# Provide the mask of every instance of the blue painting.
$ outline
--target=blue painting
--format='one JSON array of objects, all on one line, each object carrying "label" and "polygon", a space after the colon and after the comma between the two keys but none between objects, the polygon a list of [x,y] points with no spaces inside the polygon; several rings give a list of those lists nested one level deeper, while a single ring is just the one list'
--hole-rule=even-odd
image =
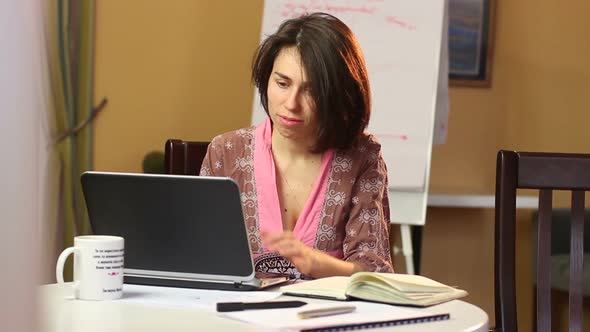
[{"label": "blue painting", "polygon": [[471,81],[489,83],[489,66],[488,51],[490,39],[489,37],[490,15],[490,0],[449,0],[449,75],[451,82],[456,81],[467,82]]}]

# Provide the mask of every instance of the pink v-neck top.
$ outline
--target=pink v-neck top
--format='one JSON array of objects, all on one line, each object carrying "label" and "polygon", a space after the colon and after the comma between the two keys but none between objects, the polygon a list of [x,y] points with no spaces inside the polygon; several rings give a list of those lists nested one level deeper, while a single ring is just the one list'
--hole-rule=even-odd
[{"label": "pink v-neck top", "polygon": [[[258,196],[259,229],[263,231],[276,232],[283,231],[282,217],[279,198],[276,183],[276,170],[271,148],[271,140],[272,128],[269,118],[255,129],[255,139],[256,143],[254,151],[254,173],[256,181],[256,189]],[[306,245],[313,247],[316,235],[322,207],[325,200],[329,168],[332,162],[333,150],[328,150],[323,154],[319,175],[314,184],[311,192],[297,220],[292,233]],[[342,251],[328,253],[342,259]]]},{"label": "pink v-neck top", "polygon": [[[387,170],[381,154],[381,146],[373,136],[365,134],[361,138],[357,146],[348,150],[328,151],[323,155],[319,174],[293,230],[294,235],[305,244],[309,246],[343,260],[357,263],[369,271],[393,272],[389,247],[389,212]],[[282,218],[276,183],[276,174],[271,148],[271,122],[267,119],[258,126],[241,129],[216,136],[211,142],[201,168],[200,175],[231,177],[239,185],[246,228],[256,271],[298,274],[297,270],[286,259],[266,249],[260,238],[260,230],[282,232]]]}]

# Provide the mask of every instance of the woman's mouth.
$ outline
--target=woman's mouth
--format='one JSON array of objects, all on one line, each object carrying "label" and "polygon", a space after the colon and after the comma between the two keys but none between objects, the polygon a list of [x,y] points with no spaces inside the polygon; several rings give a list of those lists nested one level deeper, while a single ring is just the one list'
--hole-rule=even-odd
[{"label": "woman's mouth", "polygon": [[303,120],[282,116],[279,115],[278,117],[280,122],[284,125],[287,126],[296,126],[302,124],[303,124]]}]

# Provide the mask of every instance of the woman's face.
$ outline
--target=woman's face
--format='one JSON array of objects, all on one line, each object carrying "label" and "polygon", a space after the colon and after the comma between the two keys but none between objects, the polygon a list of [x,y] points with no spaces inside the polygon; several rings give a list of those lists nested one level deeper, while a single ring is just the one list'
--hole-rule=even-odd
[{"label": "woman's face", "polygon": [[269,114],[273,125],[273,135],[275,131],[285,138],[294,140],[310,147],[315,143],[318,123],[314,102],[310,91],[311,87],[304,69],[302,65],[300,55],[298,51],[295,47],[288,47],[281,50],[275,60],[268,84],[267,93]]}]

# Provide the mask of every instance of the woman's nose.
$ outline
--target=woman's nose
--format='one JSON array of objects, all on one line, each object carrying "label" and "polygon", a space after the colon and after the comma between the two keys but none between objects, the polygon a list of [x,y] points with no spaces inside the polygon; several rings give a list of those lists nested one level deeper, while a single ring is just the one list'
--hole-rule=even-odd
[{"label": "woman's nose", "polygon": [[290,110],[293,111],[297,111],[300,107],[300,94],[298,90],[297,89],[293,89],[289,94],[286,99],[285,102],[285,107]]}]

